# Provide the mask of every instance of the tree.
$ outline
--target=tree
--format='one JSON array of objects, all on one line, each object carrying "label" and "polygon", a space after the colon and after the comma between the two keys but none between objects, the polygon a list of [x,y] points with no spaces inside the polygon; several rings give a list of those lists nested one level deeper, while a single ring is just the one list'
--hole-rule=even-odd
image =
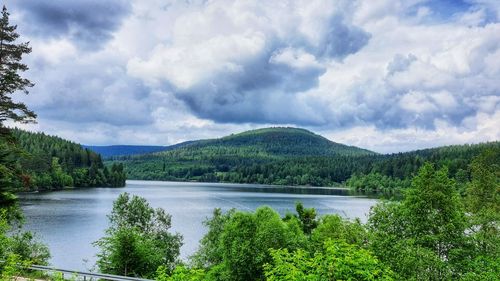
[{"label": "tree", "polygon": [[374,207],[371,212],[368,225],[371,235],[370,243],[372,249],[379,259],[390,266],[401,278],[411,280],[443,280],[456,276],[461,269],[457,267],[453,268],[453,263],[457,261],[463,261],[464,257],[460,256],[465,240],[466,219],[464,210],[453,180],[448,177],[446,168],[436,170],[432,164],[426,163],[420,170],[418,175],[414,177],[411,186],[402,202],[383,202]]},{"label": "tree", "polygon": [[18,72],[27,71],[28,67],[20,62],[23,55],[32,52],[28,43],[15,44],[20,35],[16,33],[17,26],[10,25],[9,20],[9,14],[5,6],[2,8],[2,16],[0,20],[0,206],[11,206],[16,201],[14,196],[10,193],[18,175],[16,168],[17,160],[12,160],[18,158],[18,154],[9,129],[5,128],[3,122],[7,120],[11,120],[21,122],[32,122],[36,117],[35,113],[27,108],[25,104],[13,101],[11,95],[18,91],[28,93],[27,88],[33,86],[29,80],[21,77]]},{"label": "tree", "polygon": [[346,280],[393,280],[393,273],[389,268],[378,261],[376,257],[370,252],[355,245],[351,245],[341,240],[329,240],[324,243],[323,249],[312,255],[301,249],[291,253],[286,249],[271,250],[272,262],[264,266],[265,270],[265,275],[268,281],[288,280],[301,281]]},{"label": "tree", "polygon": [[316,248],[322,247],[324,242],[330,239],[337,240],[343,240],[350,244],[356,244],[360,246],[364,245],[368,239],[368,234],[363,224],[357,219],[353,221],[349,221],[344,219],[338,215],[325,215],[320,218],[317,228],[314,229],[311,235],[311,240]]},{"label": "tree", "polygon": [[0,20],[0,127],[4,121],[9,120],[20,122],[34,122],[36,115],[33,111],[29,110],[25,104],[13,101],[11,95],[18,91],[28,94],[27,88],[32,87],[34,84],[26,78],[22,78],[19,73],[28,70],[27,65],[21,63],[22,55],[31,53],[31,49],[28,42],[15,44],[20,35],[16,33],[17,26],[9,24],[9,13],[4,5],[2,12],[2,17]]},{"label": "tree", "polygon": [[234,208],[225,213],[222,213],[221,209],[217,208],[213,211],[212,218],[208,219],[203,222],[203,225],[208,228],[208,231],[200,241],[200,245],[198,251],[190,258],[196,266],[207,268],[222,263],[223,259],[223,252],[222,245],[220,242],[224,227],[236,211]]},{"label": "tree", "polygon": [[[16,183],[19,179],[18,174],[19,174],[18,170],[17,160],[19,156],[19,153],[16,147],[13,139],[11,135],[7,133],[0,133],[0,207],[11,207],[15,204],[16,200],[16,196],[12,192],[14,188]],[[1,126],[0,130],[2,130]]]},{"label": "tree", "polygon": [[470,218],[469,232],[471,236],[474,248],[473,256],[466,265],[464,280],[496,280],[500,270],[500,232],[499,228],[500,214],[500,150],[491,150],[485,151],[474,159],[470,165],[471,177],[471,181],[467,184],[466,195],[466,205]]},{"label": "tree", "polygon": [[145,199],[137,196],[131,196],[127,193],[122,193],[114,203],[112,212],[109,216],[110,227],[106,231],[106,236],[95,242],[94,245],[100,248],[97,264],[102,273],[106,273],[147,278],[154,276],[158,268],[162,266],[170,273],[176,265],[182,243],[182,236],[178,234],[173,234],[169,232],[171,225],[171,217],[162,208],[151,208]]},{"label": "tree", "polygon": [[304,246],[306,240],[297,218],[293,217],[287,221],[283,221],[277,212],[269,207],[264,206],[259,208],[253,213],[232,210],[224,215],[216,208],[213,218],[206,223],[209,228],[208,232],[202,240],[200,249],[195,256],[195,266],[207,267],[209,275],[218,280],[263,280],[263,265],[271,261],[270,249],[286,248],[294,250]]},{"label": "tree", "polygon": [[[38,264],[39,265],[47,265],[50,255],[48,247],[38,241],[34,235],[30,232],[21,231],[21,225],[18,225],[14,228],[9,220],[9,215],[6,209],[0,209],[0,260],[5,261],[12,257],[16,257],[19,261]],[[4,270],[4,264],[0,262],[0,273]]]},{"label": "tree", "polygon": [[316,218],[316,210],[313,208],[304,208],[302,203],[300,202],[296,202],[296,210],[298,218],[301,223],[303,230],[305,234],[310,235],[313,229],[317,227],[318,223],[318,222]]},{"label": "tree", "polygon": [[500,216],[500,150],[487,150],[473,160],[470,166],[472,179],[467,188],[466,205],[467,209],[471,214],[471,229],[474,234],[474,239],[478,247],[480,255],[500,256],[500,235],[499,226]]},{"label": "tree", "polygon": [[448,177],[448,170],[444,168],[437,170],[430,164],[426,164],[420,169],[419,174],[412,180],[412,187],[408,192],[403,203],[404,212],[409,224],[406,230],[409,236],[417,238],[417,243],[424,247],[430,248],[439,256],[443,259],[449,259],[450,251],[460,246],[463,241],[464,233],[466,227],[465,212],[454,181]]}]

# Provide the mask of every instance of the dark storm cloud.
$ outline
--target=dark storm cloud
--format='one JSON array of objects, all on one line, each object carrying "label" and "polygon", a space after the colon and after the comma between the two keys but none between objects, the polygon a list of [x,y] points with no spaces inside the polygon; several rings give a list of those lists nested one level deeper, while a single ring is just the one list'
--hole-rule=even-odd
[{"label": "dark storm cloud", "polygon": [[266,53],[252,61],[242,66],[242,70],[236,73],[218,73],[217,77],[208,81],[209,85],[205,83],[198,84],[186,91],[177,91],[176,96],[185,102],[197,116],[223,123],[243,123],[247,122],[258,123],[285,123],[294,122],[301,125],[316,124],[322,120],[316,120],[304,111],[304,104],[297,103],[295,95],[300,92],[317,87],[319,77],[327,70],[321,66],[314,65],[298,68],[282,63],[272,62],[272,56],[275,51]]},{"label": "dark storm cloud", "polygon": [[315,50],[319,55],[337,59],[342,59],[349,55],[357,52],[367,44],[370,38],[370,34],[366,32],[362,29],[356,26],[345,23],[342,16],[337,15],[331,18],[327,33],[323,36],[321,47]]},{"label": "dark storm cloud", "polygon": [[55,0],[19,0],[10,2],[11,10],[22,15],[23,24],[19,27],[28,34],[43,38],[58,37],[68,37],[79,45],[85,49],[95,49],[105,43],[112,37],[112,33],[119,27],[124,17],[129,13],[131,8],[129,1],[121,0]]},{"label": "dark storm cloud", "polygon": [[[263,52],[240,65],[241,70],[237,72],[220,72],[215,74],[213,78],[200,82],[186,90],[176,90],[176,96],[185,102],[196,116],[222,123],[272,123],[276,124],[293,123],[300,126],[313,125],[324,125],[327,119],[322,115],[326,114],[325,110],[318,109],[314,110],[307,102],[297,99],[299,94],[318,87],[319,77],[325,73],[327,67],[318,62],[332,59],[340,60],[361,50],[369,41],[370,35],[358,27],[348,24],[340,15],[334,15],[328,23],[324,33],[319,41],[315,46],[306,40],[297,40],[292,44],[277,38],[268,39],[267,46]],[[298,66],[294,64],[294,60],[300,60],[300,55],[309,55],[317,62]],[[293,53],[283,61],[276,58],[287,52]]]}]

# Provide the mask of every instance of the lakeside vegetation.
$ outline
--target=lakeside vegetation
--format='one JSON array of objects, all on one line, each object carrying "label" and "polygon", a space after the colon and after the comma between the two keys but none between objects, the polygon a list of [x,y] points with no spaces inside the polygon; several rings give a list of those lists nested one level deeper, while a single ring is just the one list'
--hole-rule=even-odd
[{"label": "lakeside vegetation", "polygon": [[[178,259],[183,236],[172,231],[171,216],[160,208],[152,208],[145,199],[124,193],[114,202],[105,236],[94,243],[99,249],[97,266],[100,272],[153,279],[160,281],[189,280],[207,281],[244,280],[496,280],[500,271],[500,235],[498,225],[500,217],[500,151],[488,150],[473,159],[468,168],[471,178],[465,184],[464,194],[459,194],[459,183],[449,176],[447,167],[437,168],[432,163],[425,163],[414,178],[400,201],[380,201],[370,212],[367,223],[361,223],[359,219],[349,220],[333,214],[318,216],[313,208],[304,208],[301,203],[296,203],[296,211],[283,217],[270,207],[262,206],[251,212],[232,209],[226,212],[216,209],[204,224],[208,231],[200,242],[197,252],[186,261]],[[9,260],[24,261],[16,252],[24,248],[26,262],[33,260],[33,246],[17,248],[9,245]],[[14,240],[5,230],[0,236],[1,241]],[[8,267],[3,272],[10,272]]]},{"label": "lakeside vegetation", "polygon": [[122,164],[113,164],[108,167],[104,165],[102,160],[101,155],[83,147],[76,143],[54,136],[45,135],[44,133],[33,133],[13,128],[12,133],[20,148],[23,152],[19,161],[20,166],[23,172],[23,188],[30,190],[41,190],[60,189],[64,187],[118,187],[125,186],[125,181],[126,177]]},{"label": "lakeside vegetation", "polygon": [[205,222],[208,231],[200,242],[199,250],[186,262],[178,261],[178,254],[181,243],[181,235],[170,232],[171,224],[170,216],[159,209],[153,209],[143,198],[122,194],[114,204],[107,235],[96,243],[100,250],[98,265],[100,270],[109,273],[151,278],[161,281],[186,280],[407,280],[496,280],[500,272],[500,238],[498,224],[500,213],[500,150],[488,150],[474,158],[468,168],[470,179],[465,184],[464,195],[459,194],[459,183],[451,177],[447,167],[437,168],[434,164],[425,163],[412,180],[401,201],[380,201],[370,212],[366,225],[357,220],[348,220],[336,215],[317,216],[314,208],[305,208],[297,202],[296,211],[283,217],[269,207],[263,206],[252,212],[233,210],[225,212],[215,208],[212,217]]}]

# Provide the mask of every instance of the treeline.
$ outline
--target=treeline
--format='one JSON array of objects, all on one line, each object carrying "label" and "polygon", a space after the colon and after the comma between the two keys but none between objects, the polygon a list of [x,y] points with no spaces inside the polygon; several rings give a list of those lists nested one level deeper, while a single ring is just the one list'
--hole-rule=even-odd
[{"label": "treeline", "polygon": [[378,155],[361,161],[362,168],[354,170],[352,176],[346,181],[346,185],[359,191],[378,192],[390,192],[399,189],[403,189],[408,187],[411,179],[425,162],[433,163],[438,167],[447,167],[450,175],[457,181],[459,192],[464,193],[465,183],[470,180],[471,174],[469,166],[473,158],[487,150],[500,151],[500,142],[496,142],[492,142],[477,144],[455,145],[387,155]]},{"label": "treeline", "polygon": [[438,167],[447,166],[451,176],[463,183],[471,177],[467,167],[473,157],[488,149],[500,150],[500,142],[491,142],[482,144],[449,146],[402,153],[384,155],[368,154],[361,155],[297,156],[277,154],[271,154],[256,147],[196,146],[190,146],[160,153],[124,157],[115,159],[112,163],[124,163],[129,179],[185,181],[247,183],[293,185],[331,186],[337,183],[347,182],[353,188],[366,191],[388,191],[407,187],[410,179],[414,176],[420,167],[427,161],[433,163]]},{"label": "treeline", "polygon": [[498,192],[500,185],[500,150],[487,150],[472,160],[466,169],[471,173],[462,197],[458,192],[457,181],[450,176],[450,170],[445,166],[437,168],[435,164],[427,163],[423,164],[400,201],[380,201],[371,211],[366,224],[331,214],[318,217],[314,208],[305,208],[298,202],[295,212],[282,217],[272,208],[264,206],[253,212],[231,210],[226,212],[216,209],[212,217],[205,222],[208,231],[202,239],[198,250],[186,263],[178,262],[179,248],[182,243],[182,236],[169,232],[172,218],[161,209],[153,209],[143,198],[122,194],[115,202],[110,217],[110,226],[104,237],[94,244],[100,248],[97,265],[102,272],[154,279],[161,281],[188,280],[196,281],[307,280],[497,280],[500,272],[500,236],[498,222],[500,218],[500,199]]},{"label": "treeline", "polygon": [[104,165],[100,155],[88,149],[84,149],[81,145],[63,139],[58,137],[45,135],[44,133],[34,133],[16,129],[12,129],[11,131],[19,147],[23,152],[18,160],[20,168],[22,172],[21,183],[23,189],[36,190],[59,189],[65,187],[115,187],[124,186],[126,177],[122,163],[114,163],[108,167]]}]

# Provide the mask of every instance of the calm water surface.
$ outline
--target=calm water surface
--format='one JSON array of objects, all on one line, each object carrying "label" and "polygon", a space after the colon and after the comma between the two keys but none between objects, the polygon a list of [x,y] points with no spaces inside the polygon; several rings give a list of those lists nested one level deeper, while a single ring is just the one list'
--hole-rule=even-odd
[{"label": "calm water surface", "polygon": [[364,222],[371,206],[377,203],[375,199],[348,195],[349,191],[317,188],[288,188],[253,185],[139,181],[127,181],[126,188],[93,188],[21,195],[21,204],[26,217],[26,228],[37,233],[40,239],[48,245],[52,253],[51,265],[61,268],[79,270],[90,270],[95,262],[96,249],[90,244],[103,236],[107,225],[107,215],[111,210],[113,202],[123,191],[146,198],[153,207],[162,207],[172,215],[172,230],[183,234],[184,244],[181,250],[181,255],[184,259],[196,251],[199,241],[206,231],[201,222],[210,217],[214,208],[225,210],[233,208],[241,210],[252,211],[262,205],[269,205],[283,215],[287,212],[294,211],[295,201],[302,201],[305,207],[314,207],[319,214],[335,213],[350,218],[359,217]]}]

